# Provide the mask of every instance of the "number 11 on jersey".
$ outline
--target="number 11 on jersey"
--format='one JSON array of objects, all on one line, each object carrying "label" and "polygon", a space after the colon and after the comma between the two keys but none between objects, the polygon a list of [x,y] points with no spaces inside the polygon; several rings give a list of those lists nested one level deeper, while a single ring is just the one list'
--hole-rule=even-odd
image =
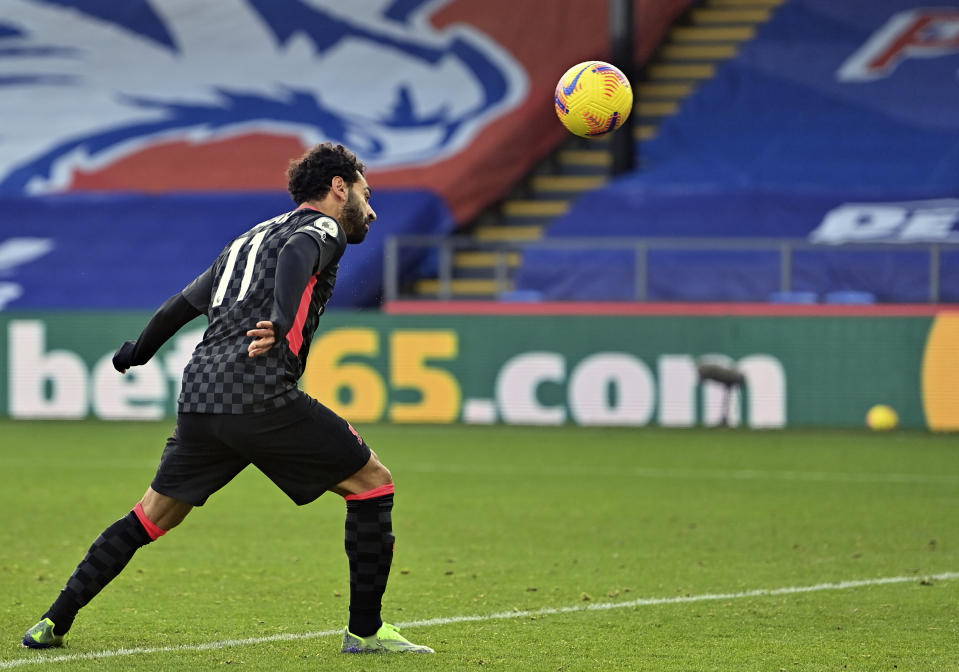
[{"label": "number 11 on jersey", "polygon": [[213,297],[212,307],[219,306],[223,301],[230,285],[236,268],[236,262],[241,249],[248,241],[250,246],[236,302],[241,301],[245,296],[251,283],[256,262],[256,256],[263,239],[268,231],[264,228],[251,237],[247,236],[236,239],[231,245],[223,272]]}]

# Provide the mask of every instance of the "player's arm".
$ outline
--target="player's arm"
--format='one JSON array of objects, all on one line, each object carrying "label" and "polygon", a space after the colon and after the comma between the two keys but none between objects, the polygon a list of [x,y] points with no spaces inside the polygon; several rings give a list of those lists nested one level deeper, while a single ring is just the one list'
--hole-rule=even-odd
[{"label": "player's arm", "polygon": [[281,249],[277,261],[274,289],[274,304],[269,321],[259,321],[255,328],[246,333],[254,339],[248,349],[250,357],[254,357],[265,353],[279,340],[285,338],[293,325],[303,293],[311,277],[317,272],[321,257],[319,245],[312,237],[303,233],[294,233]]},{"label": "player's arm", "polygon": [[171,297],[157,310],[136,341],[126,341],[113,356],[113,364],[117,371],[123,373],[132,366],[142,365],[151,359],[165,342],[187,323],[203,313],[208,306],[210,293],[212,286],[212,267],[193,281],[187,288]]},{"label": "player's arm", "polygon": [[321,272],[337,255],[338,247],[345,244],[345,238],[327,236],[324,232],[305,227],[292,235],[281,250],[277,262],[274,291],[274,303],[269,321],[261,321],[246,334],[254,339],[249,346],[249,354],[254,357],[265,353],[278,341],[284,339],[293,327],[307,285],[311,277]]}]

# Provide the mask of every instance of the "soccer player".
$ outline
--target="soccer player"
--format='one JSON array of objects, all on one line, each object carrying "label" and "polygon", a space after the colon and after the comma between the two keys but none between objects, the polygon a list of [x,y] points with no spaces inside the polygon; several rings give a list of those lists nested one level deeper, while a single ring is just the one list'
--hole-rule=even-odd
[{"label": "soccer player", "polygon": [[210,323],[183,373],[176,428],[163,453],[154,480],[134,509],[99,535],[42,620],[27,632],[22,643],[31,648],[60,647],[78,612],[121,572],[138,549],[165,534],[247,466],[253,463],[298,505],[308,504],[328,490],[346,498],[345,546],[350,570],[349,621],[341,648],[344,653],[403,652],[434,653],[431,648],[408,642],[393,625],[381,621],[381,604],[392,561],[394,541],[391,518],[394,490],[391,474],[348,422],[298,389],[297,382],[304,371],[311,340],[334,287],[339,262],[348,245],[362,242],[375,218],[364,164],[345,147],[323,142],[289,165],[287,186],[298,208],[253,227],[230,243],[207,270],[161,306],[136,340],[123,343],[112,360],[119,373],[146,363],[171,336],[197,316],[205,313]]}]

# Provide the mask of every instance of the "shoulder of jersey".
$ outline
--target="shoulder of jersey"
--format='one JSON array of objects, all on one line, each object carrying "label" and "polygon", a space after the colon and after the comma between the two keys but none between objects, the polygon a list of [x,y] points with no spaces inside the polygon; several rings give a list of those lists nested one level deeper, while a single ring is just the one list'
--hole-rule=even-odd
[{"label": "shoulder of jersey", "polygon": [[306,224],[303,228],[310,228],[320,233],[323,240],[326,240],[327,235],[331,236],[334,240],[338,239],[340,228],[336,221],[330,217],[322,215]]}]

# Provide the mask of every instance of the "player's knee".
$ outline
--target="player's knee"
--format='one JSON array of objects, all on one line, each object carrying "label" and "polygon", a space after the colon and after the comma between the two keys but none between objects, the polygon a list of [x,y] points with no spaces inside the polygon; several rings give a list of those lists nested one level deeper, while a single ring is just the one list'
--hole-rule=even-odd
[{"label": "player's knee", "polygon": [[374,453],[365,465],[353,475],[336,486],[332,490],[343,496],[361,495],[393,484],[391,473],[378,459]]},{"label": "player's knee", "polygon": [[375,483],[374,487],[378,487],[391,484],[393,483],[392,475],[388,468],[380,462],[374,454],[368,466],[372,466],[372,470],[370,474],[370,480]]},{"label": "player's knee", "polygon": [[156,492],[150,487],[147,491],[139,504],[139,517],[142,513],[141,522],[146,526],[152,525],[164,532],[168,531],[179,525],[193,508],[190,504]]}]

